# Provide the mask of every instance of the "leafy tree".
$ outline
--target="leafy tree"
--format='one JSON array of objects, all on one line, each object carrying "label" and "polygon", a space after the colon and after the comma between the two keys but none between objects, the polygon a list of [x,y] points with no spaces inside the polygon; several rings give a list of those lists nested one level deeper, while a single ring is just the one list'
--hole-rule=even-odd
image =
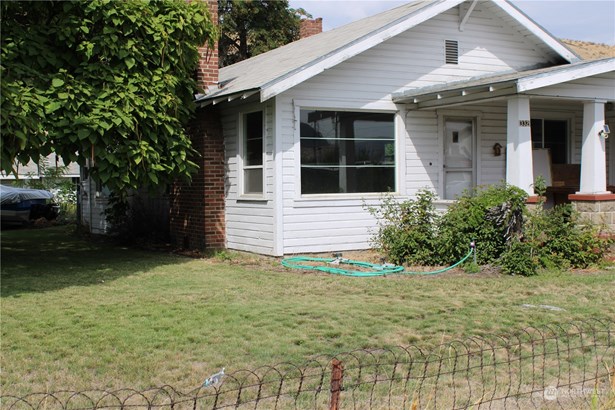
[{"label": "leafy tree", "polygon": [[205,4],[199,1],[82,1],[1,2],[1,130],[2,134],[1,167],[10,173],[16,160],[24,164],[55,151],[67,163],[76,161],[83,166],[89,158],[93,166],[90,174],[122,199],[130,189],[167,183],[178,177],[188,177],[198,166],[187,159],[194,153],[184,128],[194,108],[193,102],[196,85],[193,75],[198,59],[197,47],[206,43],[212,46],[217,34]]},{"label": "leafy tree", "polygon": [[220,28],[221,34],[219,45],[219,62],[221,67],[233,64],[289,43],[299,38],[300,21],[301,16],[312,17],[302,9],[291,9],[287,0],[218,0]]}]

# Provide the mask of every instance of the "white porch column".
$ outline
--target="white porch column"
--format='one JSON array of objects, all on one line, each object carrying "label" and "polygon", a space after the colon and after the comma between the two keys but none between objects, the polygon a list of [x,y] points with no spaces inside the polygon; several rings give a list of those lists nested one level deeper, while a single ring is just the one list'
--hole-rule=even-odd
[{"label": "white porch column", "polygon": [[526,191],[530,196],[534,196],[533,185],[533,167],[530,112],[530,103],[528,97],[515,96],[510,98],[508,102],[507,136],[506,163],[506,183],[516,186]]},{"label": "white porch column", "polygon": [[589,194],[593,195],[611,193],[606,190],[606,162],[605,139],[598,134],[604,128],[605,118],[605,104],[602,102],[584,102],[583,128],[581,162],[581,167],[580,190],[577,194]]}]

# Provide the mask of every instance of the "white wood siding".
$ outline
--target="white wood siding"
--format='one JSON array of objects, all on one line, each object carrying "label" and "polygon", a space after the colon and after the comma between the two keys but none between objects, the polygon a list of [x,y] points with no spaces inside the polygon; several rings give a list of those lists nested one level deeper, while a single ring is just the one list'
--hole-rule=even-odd
[{"label": "white wood siding", "polygon": [[[226,231],[226,248],[271,255],[274,254],[274,222],[273,209],[274,175],[274,100],[261,104],[252,100],[245,102],[234,102],[221,108],[223,130],[225,142],[227,189],[225,205]],[[242,197],[241,192],[239,173],[239,121],[242,113],[260,110],[264,111],[265,142],[264,169],[265,177],[263,198],[258,199]]]},{"label": "white wood siding", "polygon": [[[390,93],[403,90],[463,80],[482,75],[513,70],[547,63],[546,58],[508,25],[495,18],[480,3],[473,12],[462,33],[458,29],[459,15],[456,7],[353,58],[311,79],[289,91],[298,98],[335,100],[341,98],[366,103],[377,101],[390,102]],[[459,65],[444,64],[444,40],[455,40],[459,42]]]},{"label": "white wood siding", "polygon": [[[436,17],[371,49],[291,89],[276,98],[280,119],[282,175],[277,185],[283,189],[283,253],[317,252],[369,248],[370,232],[377,223],[364,206],[364,202],[376,203],[379,195],[341,195],[326,197],[300,197],[300,161],[297,107],[304,106],[338,109],[388,109],[400,112],[402,126],[397,127],[398,146],[397,163],[404,181],[398,181],[398,195],[402,198],[415,195],[419,189],[428,188],[437,191],[441,188],[442,152],[438,123],[438,113],[434,111],[401,111],[391,101],[391,93],[405,89],[458,81],[485,74],[508,71],[547,63],[546,58],[509,25],[496,18],[479,3],[466,24],[463,32],[459,32],[459,17],[457,8]],[[494,159],[491,147],[497,142],[506,146],[506,106],[498,104],[483,106],[480,153],[481,168],[479,180],[484,183],[495,183],[505,178],[505,155]],[[459,42],[459,65],[444,64],[444,40],[455,40]],[[473,111],[480,109],[475,106],[467,109]]]},{"label": "white wood siding", "polygon": [[[457,8],[438,16],[367,51],[277,96],[279,118],[281,175],[277,186],[282,189],[282,231],[283,245],[279,248],[283,254],[364,249],[370,246],[371,231],[377,223],[365,208],[364,203],[378,203],[379,194],[365,195],[356,194],[300,197],[300,152],[297,111],[300,106],[328,109],[365,110],[373,109],[397,111],[403,117],[397,127],[397,175],[403,175],[403,181],[397,181],[399,199],[415,195],[419,189],[428,188],[439,191],[441,187],[442,153],[437,113],[433,111],[405,111],[391,102],[391,93],[406,89],[452,82],[492,73],[503,72],[548,63],[543,54],[532,46],[510,26],[496,18],[479,3],[466,24],[463,32],[459,31],[459,17]],[[484,183],[493,183],[504,179],[505,156],[493,158],[491,148],[496,141],[505,146],[506,132],[506,106],[502,104],[485,106],[485,114],[481,120],[485,131],[479,148],[483,167],[480,178]],[[458,40],[460,50],[459,65],[445,65],[445,40]],[[467,110],[476,111],[476,106]]]},{"label": "white wood siding", "polygon": [[[525,29],[521,29],[497,7],[479,2],[464,27],[460,32],[458,9],[453,9],[352,58],[298,85],[260,105],[266,114],[265,194],[263,200],[249,200],[239,195],[238,160],[239,139],[238,130],[239,113],[254,109],[255,102],[232,102],[222,107],[226,154],[228,188],[226,204],[227,244],[229,248],[274,255],[313,252],[339,251],[368,248],[376,222],[365,207],[379,203],[380,194],[301,195],[299,122],[298,113],[301,107],[334,110],[371,110],[396,112],[397,151],[397,198],[404,199],[414,196],[419,189],[427,188],[442,193],[443,160],[442,123],[447,115],[475,118],[477,126],[477,183],[494,184],[505,180],[506,153],[496,157],[493,153],[494,144],[506,145],[507,108],[505,100],[438,110],[410,111],[392,102],[390,94],[408,89],[466,80],[470,78],[549,64],[544,47],[536,44]],[[531,111],[543,113],[543,117],[569,118],[571,127],[571,161],[579,163],[582,122],[582,102],[548,100],[560,95],[575,98],[580,87],[595,89],[597,96],[603,96],[605,85],[615,79],[611,74],[532,91]],[[459,41],[459,65],[445,64],[445,40]]]},{"label": "white wood siding", "polygon": [[406,116],[405,123],[407,134],[406,138],[405,163],[405,168],[406,190],[403,194],[413,196],[421,189],[428,189],[438,193],[441,170],[442,168],[441,148],[438,129],[438,119],[436,111],[409,111]]},{"label": "white wood siding", "polygon": [[[287,254],[310,252],[341,251],[355,249],[366,249],[370,247],[368,231],[375,226],[375,221],[365,208],[365,204],[376,204],[379,194],[362,195],[358,194],[309,196],[302,198],[300,194],[300,146],[298,129],[299,123],[295,111],[296,106],[288,93],[276,97],[276,104],[279,104],[279,113],[281,122],[280,129],[284,137],[281,142],[282,151],[279,157],[282,162],[282,173],[278,183],[282,190],[282,202],[283,215],[281,219],[284,240],[280,253]],[[355,104],[354,109],[361,108]]]},{"label": "white wood siding", "polygon": [[[500,156],[494,156],[493,147],[496,143],[506,147],[507,106],[505,99],[484,104],[477,104],[433,111],[409,111],[405,116],[405,149],[398,153],[398,163],[405,170],[404,191],[398,193],[401,199],[415,196],[418,190],[426,188],[440,193],[442,189],[442,148],[440,122],[445,116],[479,118],[477,160],[479,164],[477,180],[480,185],[496,184],[506,180],[506,154],[504,149]],[[317,252],[365,248],[369,246],[370,232],[376,227],[376,223],[364,207],[364,203],[375,204],[378,200],[372,195],[364,198],[338,197],[308,199],[296,197],[296,189],[299,182],[296,155],[299,151],[296,135],[293,143],[287,140],[284,144],[284,176],[284,253]],[[583,108],[581,102],[567,101],[531,100],[531,118],[568,119],[570,126],[571,163],[579,163],[582,134]],[[292,104],[287,100],[285,106],[285,116],[292,116]],[[607,122],[615,120],[614,112],[607,112]]]},{"label": "white wood siding", "polygon": [[[502,149],[502,154],[497,157],[493,155],[493,147],[497,142],[504,148],[506,144],[507,110],[506,102],[502,101],[498,101],[488,104],[460,106],[449,109],[444,109],[438,110],[438,116],[445,118],[450,116],[455,117],[462,117],[476,120],[477,145],[475,155],[475,159],[477,163],[477,174],[476,181],[478,185],[496,184],[505,180],[506,157],[504,149]],[[443,181],[439,181],[438,192],[443,192]],[[440,134],[438,138],[443,138]],[[442,144],[439,148],[443,149]]]},{"label": "white wood siding", "polygon": [[[506,102],[502,100],[489,103],[455,107],[455,112],[460,114],[467,111],[469,118],[475,113],[480,113],[481,126],[478,131],[481,137],[478,148],[478,160],[480,164],[478,171],[478,184],[483,185],[496,184],[506,180],[506,154],[504,148],[501,155],[496,157],[493,152],[493,147],[497,142],[504,147],[506,146],[507,109]],[[556,119],[561,119],[569,121],[570,133],[569,147],[571,151],[569,156],[571,163],[580,164],[580,156],[582,133],[583,107],[581,102],[538,100],[533,99],[530,104],[530,110],[531,118]],[[439,112],[446,113],[446,109]]]}]

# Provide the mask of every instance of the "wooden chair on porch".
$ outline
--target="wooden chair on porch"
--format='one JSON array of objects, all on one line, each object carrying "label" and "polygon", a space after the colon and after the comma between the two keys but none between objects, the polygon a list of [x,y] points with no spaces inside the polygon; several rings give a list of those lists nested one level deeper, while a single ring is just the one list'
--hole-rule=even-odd
[{"label": "wooden chair on porch", "polygon": [[570,202],[567,195],[574,194],[580,190],[580,164],[551,164],[552,184],[547,189],[547,197],[552,196],[553,204],[557,205]]}]

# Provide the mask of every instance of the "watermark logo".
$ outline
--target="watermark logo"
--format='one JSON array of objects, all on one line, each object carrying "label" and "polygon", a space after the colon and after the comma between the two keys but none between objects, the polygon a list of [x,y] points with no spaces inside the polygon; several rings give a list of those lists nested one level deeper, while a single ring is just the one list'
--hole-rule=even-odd
[{"label": "watermark logo", "polygon": [[557,399],[558,393],[558,388],[554,386],[550,386],[546,387],[543,393],[543,396],[545,400],[552,401]]},{"label": "watermark logo", "polygon": [[543,394],[543,398],[548,401],[551,401],[559,399],[569,399],[582,398],[590,396],[595,394],[599,396],[606,391],[602,389],[587,387],[576,387],[578,388],[564,387],[549,386],[544,389]]}]

